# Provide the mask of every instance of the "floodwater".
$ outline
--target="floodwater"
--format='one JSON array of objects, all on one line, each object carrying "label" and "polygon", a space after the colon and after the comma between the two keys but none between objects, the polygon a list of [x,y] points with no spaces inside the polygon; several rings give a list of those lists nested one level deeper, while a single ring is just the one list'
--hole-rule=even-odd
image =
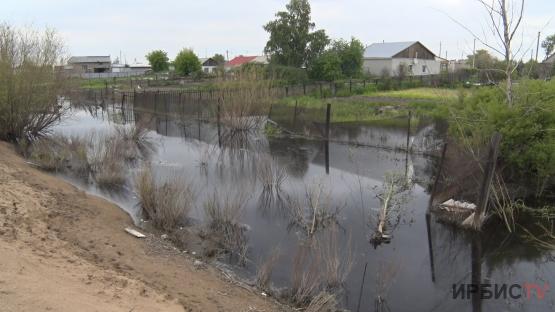
[{"label": "floodwater", "polygon": [[[113,124],[132,124],[139,121],[150,129],[150,137],[156,146],[149,160],[156,174],[162,176],[179,174],[194,184],[199,198],[191,217],[202,222],[203,218],[202,202],[216,190],[221,194],[246,194],[248,200],[240,219],[241,224],[248,225],[246,235],[248,250],[246,264],[240,264],[231,258],[223,257],[219,261],[228,262],[240,277],[253,280],[259,265],[278,250],[279,255],[271,280],[275,290],[290,286],[294,258],[308,235],[303,228],[293,225],[286,207],[277,198],[269,203],[260,195],[264,192],[256,178],[259,162],[269,157],[288,174],[280,192],[281,198],[303,198],[307,189],[318,186],[329,199],[331,206],[338,209],[335,227],[338,253],[345,264],[350,257],[352,265],[338,296],[343,307],[352,311],[553,311],[554,297],[551,289],[541,301],[534,293],[529,300],[521,289],[521,298],[488,299],[475,296],[453,299],[453,287],[471,283],[521,285],[525,283],[548,284],[555,276],[552,253],[532,249],[515,238],[502,236],[500,231],[477,234],[470,234],[438,222],[433,215],[427,217],[430,184],[437,161],[422,153],[407,153],[399,149],[388,149],[342,143],[342,138],[369,143],[387,143],[396,146],[406,144],[406,129],[365,125],[345,125],[331,130],[332,141],[266,137],[260,133],[230,142],[220,142],[216,125],[191,118],[142,111],[129,106],[124,109],[109,107],[105,109],[72,109],[71,114],[54,128],[54,132],[66,135],[84,135],[111,131]],[[390,243],[376,246],[369,241],[375,230],[380,202],[376,196],[383,184],[385,174],[399,174],[413,182],[399,209],[399,216],[389,228],[392,237]],[[64,177],[88,191],[117,203],[137,221],[141,218],[132,180],[139,167],[130,167],[127,186],[123,191],[113,192],[97,188],[95,184],[68,177]],[[429,137],[434,125],[426,125],[412,132],[408,142],[422,147],[436,145]],[[328,228],[322,226],[314,235],[325,240]]]}]

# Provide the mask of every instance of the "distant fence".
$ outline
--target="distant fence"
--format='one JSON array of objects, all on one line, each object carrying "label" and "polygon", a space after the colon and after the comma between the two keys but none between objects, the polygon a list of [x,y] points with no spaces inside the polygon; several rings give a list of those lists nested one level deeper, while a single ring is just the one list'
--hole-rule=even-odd
[{"label": "distant fence", "polygon": [[145,72],[139,71],[141,72],[115,72],[93,73],[81,73],[71,74],[71,77],[86,79],[101,79],[120,78],[124,78],[135,77],[145,75]]}]

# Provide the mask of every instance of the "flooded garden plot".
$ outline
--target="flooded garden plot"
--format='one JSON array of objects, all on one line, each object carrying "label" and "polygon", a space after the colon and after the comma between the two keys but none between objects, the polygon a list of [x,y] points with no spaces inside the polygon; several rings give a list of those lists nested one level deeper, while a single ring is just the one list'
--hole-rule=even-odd
[{"label": "flooded garden plot", "polygon": [[[554,276],[551,252],[513,235],[505,235],[502,228],[490,228],[479,234],[466,232],[439,220],[429,212],[430,194],[440,158],[443,135],[442,125],[414,116],[395,114],[376,122],[332,123],[326,130],[326,110],[318,108],[304,108],[291,114],[290,108],[270,105],[253,117],[243,105],[221,107],[222,98],[189,101],[171,95],[151,93],[147,97],[68,103],[69,114],[54,127],[50,141],[69,147],[66,153],[51,160],[32,157],[52,164],[47,168],[81,188],[115,202],[132,216],[137,226],[162,235],[167,234],[181,250],[195,251],[198,256],[234,272],[239,278],[286,303],[318,312],[332,305],[354,311],[470,311],[508,310],[552,311],[553,299],[529,300],[480,299],[475,296],[453,299],[453,286],[480,282],[509,285],[551,280]],[[268,129],[266,112],[270,117],[277,129]],[[203,243],[194,244],[191,236],[199,237]]]}]

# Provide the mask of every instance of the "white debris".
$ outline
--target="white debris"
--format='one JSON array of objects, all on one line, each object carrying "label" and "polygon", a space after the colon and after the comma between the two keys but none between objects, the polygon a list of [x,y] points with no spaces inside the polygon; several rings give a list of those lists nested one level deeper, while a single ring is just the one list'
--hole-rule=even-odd
[{"label": "white debris", "polygon": [[168,235],[166,234],[162,234],[161,237],[163,239],[167,239],[168,237]]},{"label": "white debris", "polygon": [[131,235],[132,235],[138,238],[144,238],[147,236],[141,233],[136,230],[129,228],[125,228],[125,231]]},{"label": "white debris", "polygon": [[440,205],[440,208],[448,212],[457,212],[468,211],[472,212],[476,210],[477,206],[475,204],[467,202],[461,201],[456,201],[452,199],[449,199]]}]

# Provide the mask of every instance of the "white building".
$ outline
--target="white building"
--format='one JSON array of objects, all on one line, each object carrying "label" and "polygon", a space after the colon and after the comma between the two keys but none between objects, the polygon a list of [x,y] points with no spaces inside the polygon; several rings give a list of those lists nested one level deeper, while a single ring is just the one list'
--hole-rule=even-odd
[{"label": "white building", "polygon": [[398,76],[402,74],[412,76],[423,76],[440,74],[441,70],[441,60],[432,52],[418,41],[411,42],[374,43],[366,47],[364,52],[363,69],[366,74],[377,76],[381,76],[385,75],[392,76]]}]

